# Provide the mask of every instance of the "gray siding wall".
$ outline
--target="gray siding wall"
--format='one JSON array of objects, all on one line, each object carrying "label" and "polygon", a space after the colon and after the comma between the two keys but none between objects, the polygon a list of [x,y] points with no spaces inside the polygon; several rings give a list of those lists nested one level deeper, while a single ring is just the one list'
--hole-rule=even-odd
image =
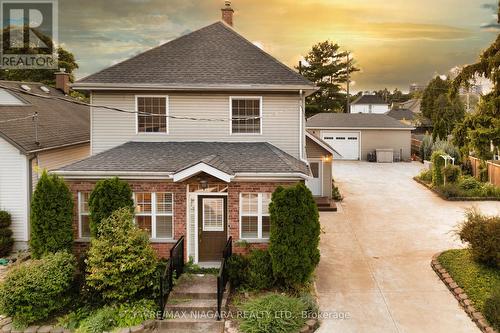
[{"label": "gray siding wall", "polygon": [[168,134],[136,133],[136,115],[116,112],[100,108],[92,108],[92,133],[91,137],[92,155],[129,141],[197,141],[268,142],[298,158],[301,147],[299,143],[300,123],[300,103],[298,94],[259,94],[193,93],[137,92],[103,92],[93,91],[91,103],[135,111],[135,95],[168,95],[168,112],[170,116],[206,118],[219,118],[230,119],[230,96],[262,96],[263,117],[262,122],[262,135],[244,135],[230,134],[230,121],[197,121],[168,118]]},{"label": "gray siding wall", "polygon": [[411,130],[361,130],[361,159],[366,161],[368,152],[374,151],[377,149],[393,149],[395,157],[399,156],[402,150],[402,160],[409,160],[411,157]]}]

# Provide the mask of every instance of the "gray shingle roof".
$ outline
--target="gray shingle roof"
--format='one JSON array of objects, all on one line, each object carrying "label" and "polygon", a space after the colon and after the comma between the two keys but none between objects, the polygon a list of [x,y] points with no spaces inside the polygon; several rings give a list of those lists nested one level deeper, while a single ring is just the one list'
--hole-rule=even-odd
[{"label": "gray shingle roof", "polygon": [[388,103],[386,102],[380,97],[376,95],[361,95],[355,100],[351,103],[351,105],[358,104],[373,104],[388,105]]},{"label": "gray shingle roof", "polygon": [[388,112],[385,114],[395,119],[400,120],[411,120],[415,119],[415,115],[411,110],[407,109],[393,109]]},{"label": "gray shingle roof", "polygon": [[[0,105],[0,136],[13,144],[24,153],[37,150],[54,148],[56,147],[90,141],[90,111],[89,107],[78,105],[68,102],[52,99],[48,99],[10,91],[11,94],[26,102],[26,105]],[[63,93],[56,89],[49,87],[50,93],[43,92],[40,88],[44,84],[9,81],[0,81],[0,85],[9,87],[19,89],[21,85],[26,85],[30,87],[32,92],[38,94],[63,97]],[[25,117],[35,114],[33,113],[38,112],[39,125],[38,132],[39,146],[35,142],[35,128],[31,118],[23,120],[7,122],[1,122],[6,120]]]},{"label": "gray shingle roof", "polygon": [[128,142],[121,145],[62,168],[58,171],[69,172],[73,171],[134,172],[160,172],[173,173],[181,171],[200,162],[203,162],[228,174],[243,173],[302,173],[309,176],[309,170],[306,164],[272,145],[264,142],[255,143],[235,142]]},{"label": "gray shingle roof", "polygon": [[76,83],[75,87],[96,84],[150,84],[170,86],[202,85],[287,85],[314,86],[312,83],[271,56],[253,44],[222,22],[217,22],[171,41],[80,80]]},{"label": "gray shingle roof", "polygon": [[307,127],[310,128],[381,128],[408,129],[412,129],[412,127],[403,124],[397,120],[384,114],[366,114],[360,113],[356,114],[338,113],[320,113],[313,116],[307,120]]}]

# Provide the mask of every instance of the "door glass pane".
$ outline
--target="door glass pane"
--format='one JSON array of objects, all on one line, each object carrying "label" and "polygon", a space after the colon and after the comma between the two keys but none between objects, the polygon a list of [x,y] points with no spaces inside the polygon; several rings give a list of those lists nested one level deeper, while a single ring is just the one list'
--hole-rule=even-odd
[{"label": "door glass pane", "polygon": [[204,198],[203,201],[203,231],[224,231],[224,198]]},{"label": "door glass pane", "polygon": [[319,178],[319,163],[317,162],[312,162],[310,163],[310,167],[313,177],[315,178]]}]

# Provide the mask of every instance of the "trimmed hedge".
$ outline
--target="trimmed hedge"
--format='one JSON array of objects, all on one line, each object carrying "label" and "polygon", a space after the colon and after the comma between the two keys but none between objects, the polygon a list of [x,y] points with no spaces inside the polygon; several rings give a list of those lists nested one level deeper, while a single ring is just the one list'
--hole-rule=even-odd
[{"label": "trimmed hedge", "polygon": [[459,226],[458,234],[461,240],[469,244],[473,258],[478,262],[500,268],[500,216],[491,216],[491,217],[483,215],[474,209],[466,211],[466,220]]},{"label": "trimmed hedge", "polygon": [[9,228],[11,224],[11,216],[8,212],[4,211],[0,211],[0,258],[9,255],[12,249],[14,243],[14,239],[12,237],[13,232]]},{"label": "trimmed hedge", "polygon": [[133,221],[134,217],[128,206],[115,211],[109,218],[103,220],[98,226],[98,237],[92,239],[86,262],[86,284],[106,301],[125,301],[134,299],[140,293],[152,288],[157,280],[153,278],[156,272],[157,261],[155,253],[149,242],[149,237],[145,232],[137,227]]},{"label": "trimmed hedge", "polygon": [[248,256],[236,255],[231,256],[228,262],[229,279],[232,287],[241,287],[256,290],[265,290],[273,288],[275,284],[273,274],[271,258],[269,252],[265,250],[252,250]]},{"label": "trimmed hedge", "polygon": [[294,288],[304,284],[311,279],[312,274],[319,262],[320,254],[318,249],[320,232],[319,215],[317,207],[311,192],[304,184],[300,183],[294,186],[286,188],[279,186],[272,195],[272,201],[269,207],[271,223],[269,252],[271,257],[273,275],[278,284],[286,288]]},{"label": "trimmed hedge", "polygon": [[132,196],[132,190],[129,184],[121,180],[117,177],[98,181],[94,189],[91,193],[89,197],[90,228],[93,236],[96,236],[98,232],[98,224],[103,220],[111,216],[113,212],[121,208],[126,207],[132,214],[134,211],[134,204]]},{"label": "trimmed hedge", "polygon": [[76,261],[73,255],[65,252],[58,252],[58,253],[46,255],[41,259],[28,261],[12,269],[8,274],[3,284],[0,285],[0,311],[4,314],[12,317],[17,324],[28,325],[34,322],[48,318],[50,314],[65,308],[71,299],[69,296],[70,290],[74,280],[76,267]]},{"label": "trimmed hedge", "polygon": [[56,175],[49,175],[44,171],[36,186],[31,203],[31,228],[30,247],[33,258],[39,258],[48,253],[55,253],[59,251],[71,251],[73,243],[73,232],[72,228],[73,210],[73,202],[72,195],[64,180]]}]

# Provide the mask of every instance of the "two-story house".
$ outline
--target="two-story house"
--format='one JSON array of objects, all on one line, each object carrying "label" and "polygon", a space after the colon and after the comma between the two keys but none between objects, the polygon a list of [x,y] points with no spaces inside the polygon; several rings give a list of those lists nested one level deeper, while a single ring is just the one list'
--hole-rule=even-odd
[{"label": "two-story house", "polygon": [[354,100],[350,105],[350,113],[355,113],[353,114],[359,113],[380,114],[384,114],[389,111],[389,104],[386,102],[379,96],[372,93],[364,93]]},{"label": "two-story house", "polygon": [[97,180],[107,177],[118,176],[132,185],[136,207],[136,223],[150,234],[151,242],[161,256],[166,256],[172,245],[183,235],[187,239],[186,254],[197,262],[218,261],[227,238],[232,235],[234,242],[243,241],[251,247],[265,247],[269,240],[270,224],[268,208],[272,193],[277,186],[294,184],[312,179],[305,151],[306,142],[304,109],[305,97],[317,89],[313,84],[244,38],[231,27],[233,10],[223,10],[223,22],[218,22],[188,34],[82,79],[74,84],[72,88],[89,91],[91,95],[91,157],[58,170],[66,179],[77,203],[75,213],[75,235],[80,246],[85,247],[89,239],[88,210],[87,199]]}]

